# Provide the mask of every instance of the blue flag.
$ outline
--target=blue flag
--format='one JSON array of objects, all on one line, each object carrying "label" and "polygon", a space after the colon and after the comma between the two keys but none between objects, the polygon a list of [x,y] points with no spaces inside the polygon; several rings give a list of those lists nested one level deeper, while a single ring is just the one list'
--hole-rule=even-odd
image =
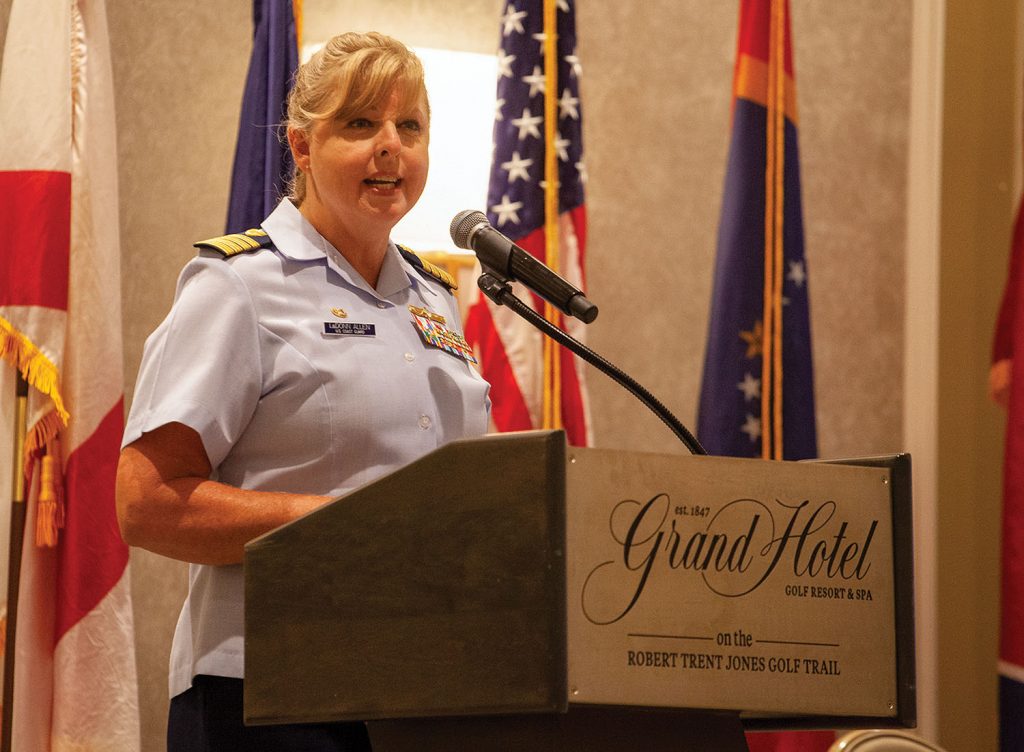
[{"label": "blue flag", "polygon": [[806,459],[817,455],[807,271],[805,260],[797,140],[797,122],[787,1],[781,0],[742,0],[734,86],[732,134],[720,223],[710,320],[698,417],[698,438],[711,454],[779,459]]},{"label": "blue flag", "polygon": [[242,107],[231,185],[226,231],[231,233],[257,227],[273,209],[284,194],[293,169],[292,158],[281,126],[286,112],[287,97],[298,63],[297,35],[292,0],[253,0],[254,36]]}]

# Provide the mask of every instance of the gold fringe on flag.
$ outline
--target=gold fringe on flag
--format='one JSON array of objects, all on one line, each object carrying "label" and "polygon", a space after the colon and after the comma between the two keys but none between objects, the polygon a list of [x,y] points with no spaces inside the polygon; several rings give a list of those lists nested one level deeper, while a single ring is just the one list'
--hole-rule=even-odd
[{"label": "gold fringe on flag", "polygon": [[[557,152],[555,146],[557,138],[557,86],[558,82],[557,39],[557,9],[556,0],[544,0],[543,8],[545,87],[544,95],[545,115],[545,242],[547,265],[556,271],[560,268],[559,253],[559,186]],[[560,359],[559,345],[547,337],[543,337],[543,414],[542,427],[546,429],[562,429]],[[546,301],[544,308],[545,318],[556,326],[560,324],[561,317],[557,309]]]},{"label": "gold fringe on flag", "polygon": [[56,366],[23,334],[4,318],[0,316],[0,357],[19,369],[29,385],[50,398],[63,426],[67,425],[69,415],[65,408],[58,386],[59,376]]},{"label": "gold fringe on flag", "polygon": [[63,479],[60,464],[59,433],[67,424],[70,417],[65,407],[58,387],[59,375],[54,363],[7,320],[0,316],[0,358],[16,367],[30,386],[49,397],[54,407],[33,424],[25,436],[22,472],[24,478],[31,479],[37,459],[41,457],[41,473],[38,500],[36,543],[40,546],[52,547],[56,545],[58,532],[64,526]]},{"label": "gold fringe on flag", "polygon": [[28,431],[25,443],[25,472],[30,475],[35,462],[47,449],[53,445],[60,431],[64,426],[58,414],[53,410],[42,416]]}]

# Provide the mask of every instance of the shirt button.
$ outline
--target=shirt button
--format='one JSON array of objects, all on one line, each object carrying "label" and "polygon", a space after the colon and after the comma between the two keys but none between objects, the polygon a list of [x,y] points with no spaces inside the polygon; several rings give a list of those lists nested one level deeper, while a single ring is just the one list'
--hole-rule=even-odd
[{"label": "shirt button", "polygon": [[380,309],[384,309],[387,308],[387,304],[382,301],[378,301],[376,306]]},{"label": "shirt button", "polygon": [[415,356],[414,354],[410,352],[406,352],[404,355],[405,360],[409,362],[413,362],[415,360]]},{"label": "shirt button", "polygon": [[420,428],[426,430],[431,426],[431,420],[429,416],[425,415],[421,415],[418,422]]}]

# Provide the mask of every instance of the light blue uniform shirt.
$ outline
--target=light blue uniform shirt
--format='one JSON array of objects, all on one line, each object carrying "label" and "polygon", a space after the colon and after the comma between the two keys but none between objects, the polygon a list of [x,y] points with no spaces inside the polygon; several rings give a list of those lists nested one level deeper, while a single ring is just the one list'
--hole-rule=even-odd
[{"label": "light blue uniform shirt", "polygon": [[[394,470],[455,439],[480,435],[488,429],[488,385],[466,360],[424,343],[413,323],[412,305],[443,315],[448,328],[462,333],[454,296],[440,283],[418,271],[390,244],[375,289],[369,286],[337,250],[320,235],[287,199],[262,224],[276,246],[226,258],[204,249],[181,271],[172,311],[147,340],[123,446],[165,423],[180,422],[199,432],[217,480],[244,489],[339,495]],[[170,696],[186,691],[196,673],[243,677],[243,567],[191,565],[188,595],[177,624],[171,653]],[[326,334],[325,324],[336,331],[340,323],[343,330],[373,330],[372,334]]]}]

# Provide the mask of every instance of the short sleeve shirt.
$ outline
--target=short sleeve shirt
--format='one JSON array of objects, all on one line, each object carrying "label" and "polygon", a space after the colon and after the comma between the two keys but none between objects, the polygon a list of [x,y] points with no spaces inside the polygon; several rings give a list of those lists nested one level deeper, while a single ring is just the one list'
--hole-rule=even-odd
[{"label": "short sleeve shirt", "polygon": [[[182,270],[171,311],[147,341],[123,444],[130,444],[144,433],[174,421],[187,425],[199,433],[217,480],[244,489],[339,495],[380,477],[453,440],[485,433],[488,420],[488,385],[464,357],[429,344],[416,327],[412,307],[431,312],[450,329],[461,334],[460,317],[451,291],[404,260],[395,245],[388,247],[376,288],[369,286],[337,250],[310,225],[290,201],[284,200],[262,224],[274,246],[226,258],[212,251],[203,251]],[[178,622],[172,646],[170,688],[172,697],[190,687],[192,676],[199,673],[233,677],[243,676],[243,582],[241,565],[214,566],[190,565],[189,593]]]}]

